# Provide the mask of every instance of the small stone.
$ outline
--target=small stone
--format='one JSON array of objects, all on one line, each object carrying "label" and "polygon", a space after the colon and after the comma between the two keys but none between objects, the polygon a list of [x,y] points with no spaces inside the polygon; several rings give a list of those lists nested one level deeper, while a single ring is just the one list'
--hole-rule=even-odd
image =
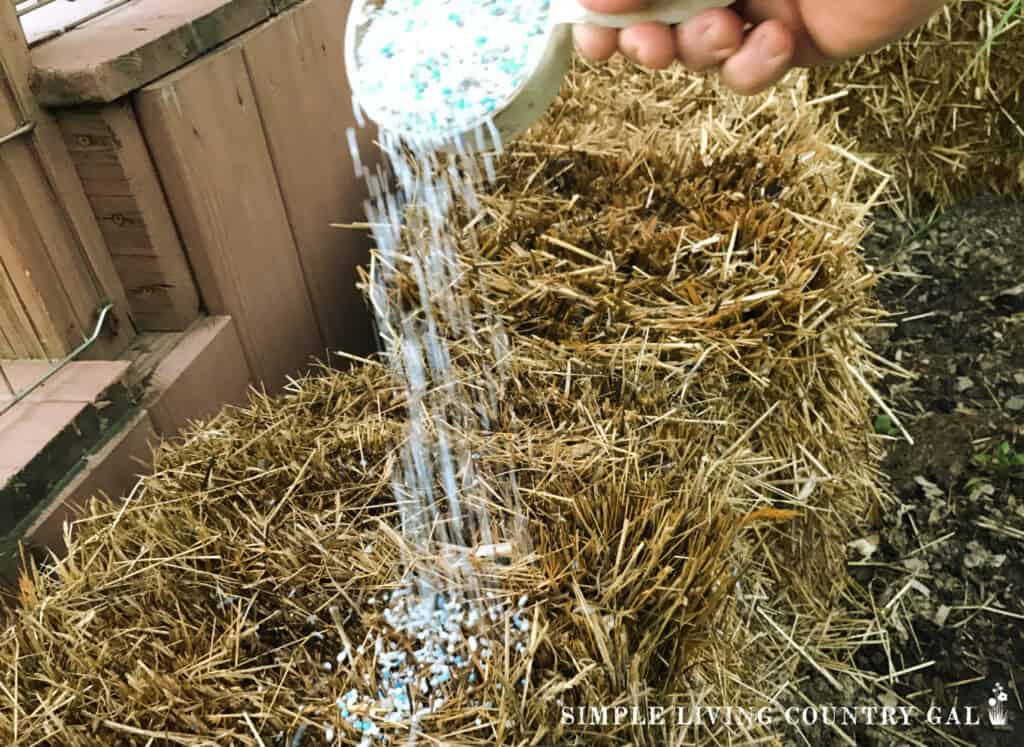
[{"label": "small stone", "polygon": [[962,376],[957,378],[955,388],[958,393],[962,393],[967,391],[975,385],[974,381],[970,377]]},{"label": "small stone", "polygon": [[846,546],[853,550],[859,555],[861,560],[867,560],[871,558],[878,549],[880,540],[878,534],[873,534],[848,542]]}]

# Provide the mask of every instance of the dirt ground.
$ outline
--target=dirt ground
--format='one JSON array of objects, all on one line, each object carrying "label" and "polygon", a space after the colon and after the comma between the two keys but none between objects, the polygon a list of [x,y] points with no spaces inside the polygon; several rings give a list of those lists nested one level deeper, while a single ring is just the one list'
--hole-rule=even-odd
[{"label": "dirt ground", "polygon": [[[878,647],[865,649],[859,666],[883,674],[928,664],[901,678],[894,692],[926,711],[930,706],[976,706],[981,725],[933,729],[915,737],[923,744],[967,743],[984,747],[1024,745],[1024,378],[1024,203],[981,197],[912,226],[880,214],[864,248],[870,264],[887,273],[877,289],[878,299],[893,316],[872,341],[875,351],[913,375],[908,379],[896,375],[886,378],[880,392],[894,410],[896,422],[879,409],[875,428],[890,437],[884,469],[897,502],[880,510],[876,532],[851,545],[853,573],[891,617],[893,634],[889,653]],[[1009,725],[995,728],[988,718],[989,701],[1002,689]],[[863,743],[900,744],[912,743],[866,735]],[[899,421],[915,442],[911,445],[900,435]]]}]

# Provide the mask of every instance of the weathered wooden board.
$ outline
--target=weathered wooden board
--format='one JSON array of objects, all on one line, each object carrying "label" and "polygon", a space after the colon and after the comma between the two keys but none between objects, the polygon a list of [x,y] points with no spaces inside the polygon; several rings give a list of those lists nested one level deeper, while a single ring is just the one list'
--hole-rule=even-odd
[{"label": "weathered wooden board", "polygon": [[322,357],[323,347],[241,49],[232,44],[139,91],[134,98],[136,111],[175,218],[206,310],[213,313],[233,316],[251,372],[271,391],[284,385],[286,376],[305,368],[311,356]]},{"label": "weathered wooden board", "polygon": [[7,304],[12,307],[11,317],[21,322],[17,331],[19,338],[34,338],[40,357],[57,357],[71,350],[84,334],[85,326],[79,312],[83,311],[64,291],[48,252],[48,247],[24,194],[14,168],[30,169],[21,175],[23,179],[40,177],[29,153],[17,144],[9,143],[0,150],[0,260],[6,282],[3,288]]},{"label": "weathered wooden board", "polygon": [[273,5],[267,0],[137,0],[68,33],[32,48],[32,61],[35,66],[32,87],[43,105],[53,106],[111,102],[199,57],[269,17]]},{"label": "weathered wooden board", "polygon": [[58,123],[127,296],[133,319],[139,331],[163,331],[184,330],[199,314],[199,297],[157,174],[129,100],[121,99],[110,104],[57,110]]},{"label": "weathered wooden board", "polygon": [[[355,175],[345,133],[354,123],[351,96],[344,70],[344,27],[349,4],[346,0],[309,0],[241,38],[238,43],[242,47],[273,161],[322,336],[329,349],[365,354],[371,350],[371,326],[364,302],[355,288],[357,266],[368,261],[370,242],[364,234],[330,228],[330,223],[362,221],[366,183]],[[363,154],[373,153],[370,130],[359,131]]]},{"label": "weathered wooden board", "polygon": [[155,367],[149,380],[143,406],[149,410],[157,432],[167,438],[176,438],[189,422],[213,416],[225,404],[244,405],[247,400],[251,378],[233,319],[227,317],[203,317],[186,332],[168,355]]},{"label": "weathered wooden board", "polygon": [[32,331],[32,324],[27,312],[19,298],[4,263],[0,260],[0,358],[43,358],[47,354],[41,342]]},{"label": "weathered wooden board", "polygon": [[[141,411],[124,420],[115,434],[98,449],[86,458],[82,467],[32,518],[19,538],[30,555],[39,562],[52,554],[65,555],[64,526],[77,520],[91,498],[102,496],[118,499],[128,495],[141,475],[149,473],[152,457],[152,448],[159,441],[148,413]],[[0,583],[16,582],[19,571],[17,548],[4,547],[0,541]]]},{"label": "weathered wooden board", "polygon": [[11,3],[0,3],[0,124],[0,134],[6,134],[25,122],[34,122],[34,131],[0,146],[0,205],[3,211],[0,230],[0,260],[13,291],[6,303],[21,306],[31,326],[19,330],[19,338],[35,337],[46,356],[60,356],[77,346],[91,329],[100,306],[109,301],[115,305],[112,323],[103,337],[87,353],[93,356],[116,355],[130,343],[135,331],[127,314],[127,301],[106,246],[53,117],[37,103],[29,90],[29,52]]}]

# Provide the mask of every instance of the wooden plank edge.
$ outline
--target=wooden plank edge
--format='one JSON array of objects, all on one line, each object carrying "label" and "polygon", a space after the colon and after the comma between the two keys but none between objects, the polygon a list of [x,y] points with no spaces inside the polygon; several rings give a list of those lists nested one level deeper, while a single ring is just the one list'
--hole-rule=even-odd
[{"label": "wooden plank edge", "polygon": [[40,561],[53,554],[61,558],[67,550],[64,540],[64,525],[73,521],[91,497],[102,494],[116,498],[128,495],[140,475],[148,471],[156,436],[148,412],[136,410],[125,418],[121,427],[111,430],[112,435],[98,448],[84,459],[79,469],[69,475],[48,501],[9,536],[19,539],[6,541],[0,561],[0,584],[15,584],[21,572],[21,561],[18,546],[24,546],[26,555]]},{"label": "wooden plank edge", "polygon": [[247,403],[252,377],[233,319],[227,315],[201,318],[182,337],[166,357],[155,366],[148,381],[148,391],[143,400],[143,406],[149,410],[156,432],[166,438],[175,438],[190,422],[210,417],[226,404],[241,405]]},{"label": "wooden plank edge", "polygon": [[[242,404],[247,401],[250,378],[236,330],[230,316],[200,318],[186,333],[176,333],[178,343],[152,370],[149,393],[144,396],[143,403],[123,420],[124,426],[111,429],[112,436],[85,458],[79,469],[67,477],[51,499],[9,536],[19,536],[28,556],[40,561],[52,555],[62,557],[66,552],[63,525],[72,523],[90,498],[102,494],[116,499],[129,495],[141,475],[150,471],[154,446],[163,438],[173,438],[187,422],[210,417],[225,404]],[[21,564],[17,542],[7,541],[0,559],[0,587],[12,587],[20,576]]]},{"label": "wooden plank edge", "polygon": [[[58,110],[57,120],[72,160],[82,180],[94,216],[103,233],[125,231],[114,219],[130,220],[116,210],[103,210],[89,192],[88,180],[83,177],[83,162],[87,154],[106,158],[121,169],[128,210],[138,212],[129,216],[131,220],[138,219],[139,240],[136,250],[146,253],[145,257],[123,256],[114,251],[114,243],[108,240],[112,261],[124,288],[132,319],[139,331],[173,331],[185,329],[199,314],[199,296],[158,176],[129,99],[122,99],[109,105]],[[139,274],[138,267],[146,267],[147,273]]]},{"label": "wooden plank edge", "polygon": [[[31,49],[31,56],[34,67],[31,78],[31,87],[41,104],[50,107],[70,106],[85,103],[109,103],[178,69],[245,31],[258,25],[275,14],[275,8],[270,0],[241,0],[221,5],[209,12],[154,38],[149,38],[136,46],[129,45],[102,63],[84,67],[74,48],[86,26]],[[130,5],[100,22],[123,23],[127,34],[146,20],[141,7],[134,14]]]}]

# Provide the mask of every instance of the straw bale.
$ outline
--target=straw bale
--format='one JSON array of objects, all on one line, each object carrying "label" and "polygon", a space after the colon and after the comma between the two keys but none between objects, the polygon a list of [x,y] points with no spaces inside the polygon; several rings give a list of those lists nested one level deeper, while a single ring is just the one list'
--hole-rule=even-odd
[{"label": "straw bale", "polygon": [[[650,745],[743,741],[779,731],[778,724],[695,730],[676,725],[576,728],[560,725],[561,705],[762,705],[797,696],[801,667],[811,666],[832,678],[857,676],[851,653],[884,634],[864,615],[843,571],[843,544],[880,498],[874,471],[879,451],[867,427],[873,364],[861,336],[877,317],[857,247],[867,206],[855,199],[862,170],[834,141],[799,80],[772,95],[747,101],[720,93],[711,82],[671,72],[653,76],[617,65],[577,71],[547,118],[498,160],[498,179],[477,212],[452,218],[478,290],[470,306],[498,311],[511,338],[510,375],[485,432],[466,432],[481,478],[499,494],[514,470],[533,545],[528,556],[478,566],[512,598],[528,593],[532,635],[526,656],[501,655],[474,693],[466,682],[424,729],[449,744]],[[325,724],[339,722],[333,699],[373,673],[370,653],[342,672],[322,671],[346,640],[358,645],[383,625],[369,597],[400,583],[405,548],[389,486],[397,447],[405,436],[403,394],[382,364],[365,360],[344,373],[324,371],[297,381],[279,398],[255,396],[247,408],[227,410],[157,453],[155,470],[125,503],[95,501],[52,573],[32,572],[21,584],[22,608],[1,639],[0,739],[55,744],[291,744],[305,725],[305,744],[322,743]],[[469,340],[453,339],[453,365],[467,383],[481,380],[495,363]],[[468,706],[473,697],[496,704],[495,712]],[[343,745],[359,742],[352,732],[340,731]]]},{"label": "straw bale", "polygon": [[856,141],[856,151],[893,177],[894,197],[906,206],[902,209],[917,213],[934,206],[944,208],[981,190],[1018,195],[1024,193],[1024,18],[1019,0],[953,0],[923,28],[879,52],[856,59],[838,67],[814,73],[813,95],[825,97],[846,93],[831,102],[842,132]]}]

